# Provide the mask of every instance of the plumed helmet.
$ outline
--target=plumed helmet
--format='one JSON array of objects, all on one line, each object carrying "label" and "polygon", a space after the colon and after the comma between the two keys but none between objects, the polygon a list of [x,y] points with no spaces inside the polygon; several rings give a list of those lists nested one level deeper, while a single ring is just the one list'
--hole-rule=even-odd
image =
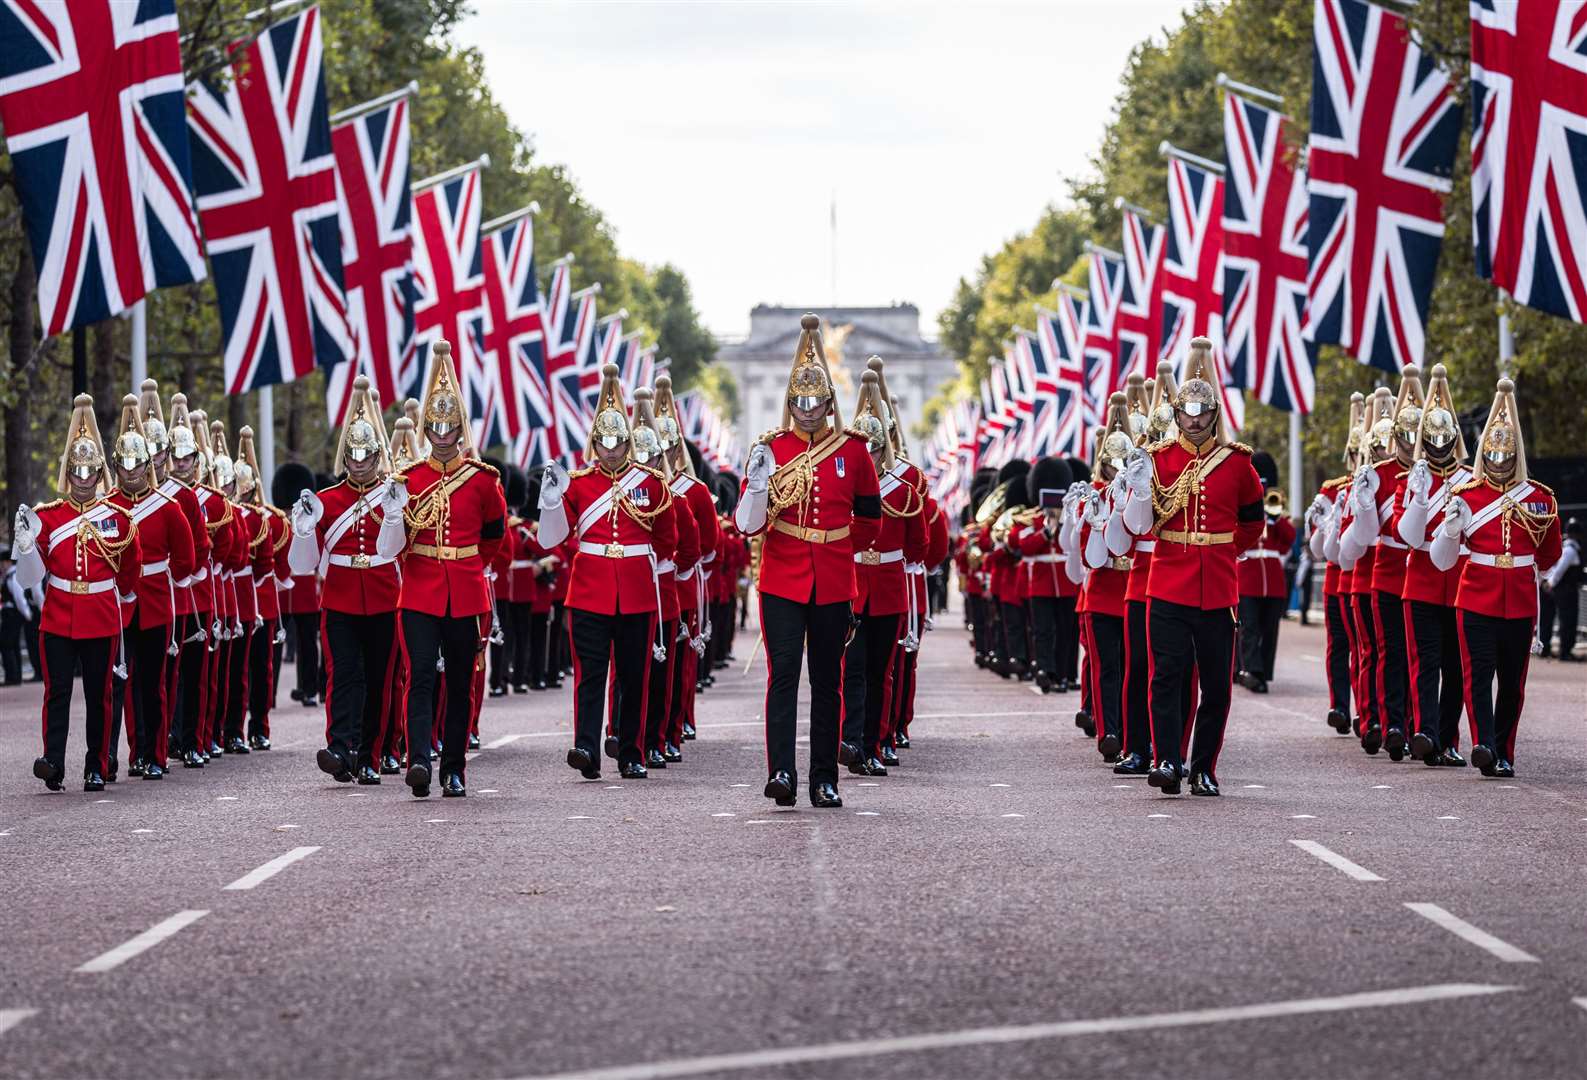
[{"label": "plumed helmet", "polygon": [[278,507],[289,507],[295,502],[303,490],[313,490],[317,488],[315,473],[305,465],[297,462],[288,462],[278,467],[271,483],[271,502]]},{"label": "plumed helmet", "polygon": [[1263,484],[1265,488],[1275,488],[1279,486],[1279,474],[1276,461],[1268,451],[1258,450],[1252,454],[1252,465]]},{"label": "plumed helmet", "polygon": [[1052,490],[1065,491],[1074,480],[1068,465],[1063,458],[1056,456],[1048,456],[1037,461],[1032,467],[1027,477],[1027,487],[1028,505],[1039,506],[1041,502],[1040,494],[1042,490]]}]

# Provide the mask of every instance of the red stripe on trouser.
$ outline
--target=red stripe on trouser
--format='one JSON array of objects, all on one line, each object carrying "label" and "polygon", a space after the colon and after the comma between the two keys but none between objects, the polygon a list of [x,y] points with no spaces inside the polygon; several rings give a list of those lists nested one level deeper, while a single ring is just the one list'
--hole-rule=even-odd
[{"label": "red stripe on trouser", "polygon": [[1150,617],[1152,601],[1149,597],[1146,602],[1146,618],[1145,622],[1147,650],[1147,667],[1148,681],[1147,708],[1148,724],[1152,747],[1153,765],[1157,764],[1161,759],[1158,749],[1158,741],[1156,731],[1155,704],[1156,696],[1151,689],[1155,679],[1155,653],[1151,645]]},{"label": "red stripe on trouser", "polygon": [[406,755],[406,711],[407,689],[410,679],[401,611],[394,612],[393,669],[388,675],[391,696],[387,703],[385,720],[389,725],[389,746],[383,746],[384,750],[400,760]]},{"label": "red stripe on trouser", "polygon": [[[1516,689],[1516,699],[1515,716],[1504,744],[1504,757],[1513,764],[1515,759],[1515,749],[1520,717],[1524,709],[1525,689],[1531,654],[1529,647],[1523,654],[1520,673]],[[1530,637],[1536,638],[1536,621],[1535,616]]]},{"label": "red stripe on trouser", "polygon": [[899,718],[898,731],[907,735],[913,720],[919,652],[906,653],[903,658],[903,666],[905,682],[905,691],[898,710]]},{"label": "red stripe on trouser", "polygon": [[1096,739],[1099,744],[1106,733],[1105,704],[1101,698],[1102,694],[1100,664],[1100,657],[1095,647],[1094,626],[1091,613],[1085,615],[1085,640],[1087,648],[1087,673],[1091,688],[1091,699],[1093,703]]},{"label": "red stripe on trouser", "polygon": [[892,707],[895,693],[897,688],[894,676],[894,669],[901,647],[895,633],[884,670],[881,717],[878,727],[881,746],[891,746],[896,728]]},{"label": "red stripe on trouser", "polygon": [[[100,757],[100,773],[103,775],[109,772],[109,759],[112,748],[112,732],[113,728],[112,701],[114,690],[114,671],[119,655],[120,636],[110,637],[109,648],[110,658],[105,671],[103,692],[103,726]],[[85,696],[88,689],[85,685]]]},{"label": "red stripe on trouser", "polygon": [[[564,622],[568,639],[569,653],[573,668],[574,723],[575,741],[580,727],[578,713],[580,705],[580,697],[578,689],[582,681],[582,670],[579,653],[574,643],[573,614],[570,609]],[[594,752],[595,761],[599,763],[601,747],[597,746]],[[547,658],[549,666],[555,667],[555,660]],[[550,636],[548,632],[548,651],[554,652],[550,647]]]},{"label": "red stripe on trouser", "polygon": [[1183,691],[1181,695],[1184,708],[1184,721],[1181,732],[1181,761],[1188,761],[1194,728],[1194,719],[1199,709],[1199,663],[1193,660],[1188,674],[1189,684],[1187,691]]},{"label": "red stripe on trouser", "polygon": [[1472,674],[1472,667],[1467,639],[1465,620],[1465,609],[1457,609],[1457,635],[1460,645],[1462,664],[1463,687],[1465,698],[1465,706],[1468,719],[1468,727],[1473,747],[1480,745],[1477,721],[1475,714]]},{"label": "red stripe on trouser", "polygon": [[[1359,665],[1352,605],[1348,594],[1336,594],[1338,616],[1337,621],[1346,639],[1346,650],[1349,655],[1347,663],[1347,680],[1349,683],[1357,716],[1363,704],[1358,691],[1357,676]],[[1352,728],[1356,727],[1354,717],[1346,717],[1350,720]]]},{"label": "red stripe on trouser", "polygon": [[[1091,625],[1089,612],[1080,612],[1077,617],[1077,626],[1080,642],[1085,651],[1085,661],[1081,668],[1081,679],[1082,709],[1088,712],[1095,708],[1095,679],[1093,669],[1094,649],[1091,639]],[[1102,733],[1102,725],[1096,724],[1096,730],[1098,739]],[[1093,714],[1092,719],[1096,721],[1097,717]]]},{"label": "red stripe on trouser", "polygon": [[[1131,745],[1130,736],[1132,728],[1131,722],[1130,695],[1127,688],[1122,688],[1121,693],[1121,727],[1123,752],[1127,754]],[[1131,674],[1132,652],[1132,639],[1129,601],[1125,606],[1124,624],[1123,681],[1127,683]],[[1150,687],[1147,692],[1148,701],[1150,696]]]},{"label": "red stripe on trouser", "polygon": [[[771,771],[771,762],[769,740],[770,691],[772,683],[772,649],[768,641],[764,649],[767,670],[766,681],[766,692],[763,699],[763,740],[765,747],[766,769],[769,777]],[[757,590],[758,616],[762,630],[762,638],[764,639],[767,624],[764,615],[764,595]],[[840,734],[841,732],[841,693],[840,695]]]},{"label": "red stripe on trouser", "polygon": [[48,745],[49,712],[50,690],[52,681],[47,658],[47,651],[43,637],[42,630],[38,634],[38,656],[44,687],[43,701],[41,707],[41,743],[47,753]]},{"label": "red stripe on trouser", "polygon": [[660,617],[660,611],[651,613],[647,621],[647,630],[644,648],[644,661],[642,677],[640,681],[641,695],[638,712],[639,720],[637,727],[636,740],[633,746],[639,755],[639,760],[643,763],[646,740],[649,711],[650,687],[650,665],[654,662],[651,650],[657,634],[657,621]]},{"label": "red stripe on trouser", "polygon": [[[393,668],[397,661],[399,635],[394,632],[379,686],[380,706],[372,747],[367,749],[368,761],[378,770],[380,762],[381,750],[385,743],[388,728],[394,672]],[[370,682],[370,672],[366,671],[366,695],[373,692]]]},{"label": "red stripe on trouser", "polygon": [[153,748],[153,759],[163,770],[168,763],[169,715],[166,690],[168,668],[173,664],[163,647],[159,654],[161,658],[158,676],[158,714],[154,721],[156,726]]},{"label": "red stripe on trouser", "polygon": [[1237,640],[1234,630],[1235,615],[1231,609],[1230,661],[1227,678],[1225,698],[1226,702],[1221,720],[1219,738],[1207,770],[1215,777],[1217,764],[1227,732],[1227,722],[1230,708],[1232,704],[1232,686],[1234,674],[1238,664],[1238,655]]},{"label": "red stripe on trouser", "polygon": [[[1429,724],[1422,705],[1421,681],[1422,673],[1421,654],[1413,614],[1413,601],[1404,601],[1402,605],[1405,630],[1410,689],[1409,693],[1411,713],[1414,719],[1412,730],[1418,733],[1428,734]],[[1431,725],[1434,730],[1431,736],[1436,744],[1439,740],[1435,720]]]},{"label": "red stripe on trouser", "polygon": [[[407,725],[406,692],[403,696],[404,701],[403,722],[397,726],[403,731],[403,742],[402,753],[403,759],[410,768],[414,763],[412,749],[407,746],[406,729]],[[405,670],[411,670],[411,660],[404,634],[399,633],[400,648],[402,660]],[[400,629],[402,614],[400,610],[397,614]]]},{"label": "red stripe on trouser", "polygon": [[270,729],[270,716],[275,690],[275,655],[274,640],[276,628],[278,624],[278,620],[266,620],[264,628],[266,635],[264,671],[266,690],[262,696],[263,710],[260,718],[260,734],[268,740]]},{"label": "red stripe on trouser", "polygon": [[1363,706],[1362,713],[1366,724],[1382,727],[1381,700],[1376,693],[1378,682],[1378,651],[1380,643],[1375,636],[1375,627],[1371,620],[1371,596],[1367,594],[1357,594],[1353,603],[1361,643],[1360,674]]},{"label": "red stripe on trouser", "polygon": [[322,644],[323,670],[325,677],[325,694],[324,701],[325,723],[325,740],[328,746],[331,740],[332,720],[332,710],[331,705],[336,693],[334,669],[334,657],[329,642],[326,621],[326,613],[322,610],[320,624],[320,635]]},{"label": "red stripe on trouser", "polygon": [[1375,683],[1381,725],[1386,729],[1392,719],[1389,715],[1387,701],[1387,653],[1388,645],[1382,617],[1381,594],[1375,591],[1369,595],[1374,631],[1378,647],[1376,660]]}]

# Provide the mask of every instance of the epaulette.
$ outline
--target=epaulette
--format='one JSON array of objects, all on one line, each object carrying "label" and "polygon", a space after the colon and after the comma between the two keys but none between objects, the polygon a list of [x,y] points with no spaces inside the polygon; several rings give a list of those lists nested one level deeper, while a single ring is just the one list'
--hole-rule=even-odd
[{"label": "epaulette", "polygon": [[1250,455],[1254,454],[1254,448],[1246,444],[1238,442],[1232,442],[1228,444],[1231,449]]},{"label": "epaulette", "polygon": [[1552,497],[1556,497],[1554,492],[1546,485],[1538,481],[1530,480],[1529,482],[1537,489]]},{"label": "epaulette", "polygon": [[755,444],[769,444],[773,439],[789,430],[788,428],[779,427],[770,430],[757,437]]},{"label": "epaulette", "polygon": [[1352,478],[1348,475],[1327,479],[1322,484],[1320,490],[1325,491],[1329,491],[1334,490],[1349,483]]},{"label": "epaulette", "polygon": [[658,469],[642,463],[634,462],[630,462],[631,466],[640,470],[656,478],[665,482],[664,474]]},{"label": "epaulette", "polygon": [[500,473],[495,467],[486,462],[477,458],[471,458],[467,461],[477,469],[484,472],[493,477],[499,477]]},{"label": "epaulette", "polygon": [[1485,486],[1484,481],[1474,477],[1473,478],[1459,485],[1450,488],[1451,494],[1458,494],[1462,492],[1480,487]]},{"label": "epaulette", "polygon": [[32,509],[36,512],[52,509],[65,503],[64,498],[57,498],[44,503],[34,505]]},{"label": "epaulette", "polygon": [[584,468],[571,470],[569,474],[570,479],[577,478],[590,474],[596,471],[598,466],[594,465],[590,465]]},{"label": "epaulette", "polygon": [[1177,439],[1170,437],[1151,444],[1145,447],[1148,453],[1153,453],[1166,448],[1175,444]]}]

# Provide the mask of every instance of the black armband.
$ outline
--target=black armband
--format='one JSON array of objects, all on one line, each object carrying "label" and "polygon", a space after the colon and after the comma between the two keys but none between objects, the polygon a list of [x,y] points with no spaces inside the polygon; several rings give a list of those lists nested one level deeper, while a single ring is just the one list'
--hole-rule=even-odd
[{"label": "black armband", "polygon": [[854,495],[852,511],[854,517],[877,519],[881,518],[881,500],[879,494]]},{"label": "black armband", "polygon": [[1239,506],[1237,517],[1238,521],[1243,522],[1261,521],[1263,514],[1263,504],[1259,501]]},{"label": "black armband", "polygon": [[499,517],[486,522],[481,526],[480,535],[481,540],[493,540],[503,538],[505,530],[505,518]]}]

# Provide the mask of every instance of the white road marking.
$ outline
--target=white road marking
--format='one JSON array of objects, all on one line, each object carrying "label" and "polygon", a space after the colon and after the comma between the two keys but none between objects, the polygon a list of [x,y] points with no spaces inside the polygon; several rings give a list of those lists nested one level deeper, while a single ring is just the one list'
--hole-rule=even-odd
[{"label": "white road marking", "polygon": [[1028,687],[1029,691],[1039,697],[1045,696],[1045,692],[1038,686],[1032,685]]},{"label": "white road marking", "polygon": [[880,785],[874,782],[861,782],[854,785],[858,787],[879,787]]},{"label": "white road marking", "polygon": [[238,797],[234,796],[220,796],[214,801],[238,801]]},{"label": "white road marking", "polygon": [[112,799],[107,798],[102,799],[94,800],[95,804],[104,804],[111,803]]},{"label": "white road marking", "polygon": [[30,1017],[36,1014],[37,1010],[29,1008],[19,1008],[17,1009],[0,1009],[0,1034],[4,1034],[8,1030]]},{"label": "white road marking", "polygon": [[515,733],[513,734],[504,735],[483,744],[481,750],[491,750],[500,748],[520,739],[530,737],[527,733]]},{"label": "white road marking", "polygon": [[1153,813],[1148,815],[1148,818],[1169,818],[1171,815],[1164,813]]},{"label": "white road marking", "polygon": [[107,972],[150,949],[208,914],[208,910],[183,910],[157,924],[140,934],[76,968],[77,973],[100,973]]},{"label": "white road marking", "polygon": [[1006,813],[1000,816],[1006,819],[1019,819],[1024,818],[1025,815],[1017,813]]},{"label": "white road marking", "polygon": [[519,1080],[655,1080],[751,1070],[766,1071],[791,1065],[850,1060],[982,1045],[1003,1045],[1074,1037],[1179,1028],[1315,1014],[1367,1010],[1499,994],[1516,990],[1513,986],[1455,983],[1177,1012],[966,1029],[741,1052],[526,1077]]},{"label": "white road marking", "polygon": [[499,789],[481,789],[476,793],[481,794],[492,794],[499,793]]},{"label": "white road marking", "polygon": [[1356,880],[1364,882],[1383,881],[1381,877],[1317,842],[1309,840],[1291,839],[1292,844],[1346,874]]},{"label": "white road marking", "polygon": [[1296,815],[1291,815],[1292,819],[1315,819],[1315,815],[1305,814],[1294,814]]},{"label": "white road marking", "polygon": [[300,828],[295,824],[281,824],[276,827],[275,831],[281,831]]},{"label": "white road marking", "polygon": [[224,891],[235,891],[250,890],[292,865],[322,849],[317,846],[305,846],[295,848],[265,863],[224,887]]},{"label": "white road marking", "polygon": [[1383,784],[1373,785],[1373,790],[1386,790],[1391,788],[1391,785]]},{"label": "white road marking", "polygon": [[1005,783],[991,783],[989,786],[992,788],[1008,788],[1012,785]]},{"label": "white road marking", "polygon": [[879,813],[874,811],[857,811],[855,816],[879,816]]},{"label": "white road marking", "polygon": [[1450,815],[1442,815],[1437,820],[1457,821],[1461,819],[1456,816]]},{"label": "white road marking", "polygon": [[133,834],[149,834],[153,832],[153,829],[141,828],[131,830]]},{"label": "white road marking", "polygon": [[[1573,998],[1573,1003],[1587,1012],[1587,997]],[[0,1030],[3,1030],[3,1026],[0,1026]]]},{"label": "white road marking", "polygon": [[1471,944],[1480,948],[1502,961],[1516,963],[1537,963],[1538,958],[1506,942],[1455,916],[1436,904],[1406,902],[1406,907]]},{"label": "white road marking", "polygon": [[593,817],[581,815],[574,815],[566,818],[566,820],[574,821],[575,820],[593,820]]},{"label": "white road marking", "polygon": [[1130,789],[1133,785],[1125,783],[1117,783],[1111,786],[1115,789]]},{"label": "white road marking", "polygon": [[425,823],[446,823],[449,819],[441,818],[434,818],[430,819],[425,819]]},{"label": "white road marking", "polygon": [[731,818],[737,816],[733,813],[729,812],[718,812],[711,815],[714,818]]},{"label": "white road marking", "polygon": [[1265,789],[1266,785],[1258,784],[1248,784],[1242,785],[1246,789]]},{"label": "white road marking", "polygon": [[350,792],[344,796],[348,798],[356,798],[367,797],[367,793],[363,792]]},{"label": "white road marking", "polygon": [[605,785],[604,790],[622,790],[622,785],[618,784],[612,784],[610,785]]},{"label": "white road marking", "polygon": [[729,786],[732,788],[749,788],[751,785],[744,783],[736,783]]}]

